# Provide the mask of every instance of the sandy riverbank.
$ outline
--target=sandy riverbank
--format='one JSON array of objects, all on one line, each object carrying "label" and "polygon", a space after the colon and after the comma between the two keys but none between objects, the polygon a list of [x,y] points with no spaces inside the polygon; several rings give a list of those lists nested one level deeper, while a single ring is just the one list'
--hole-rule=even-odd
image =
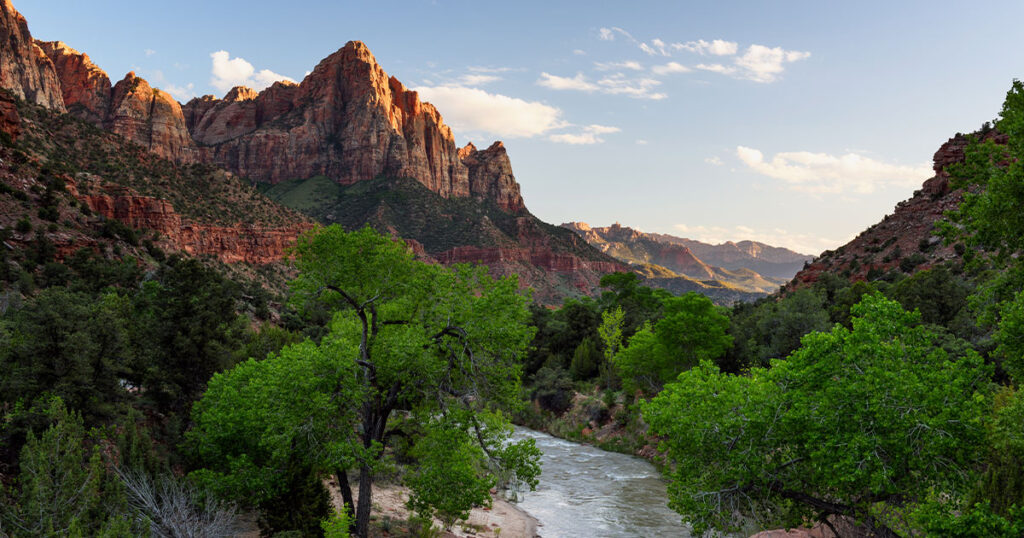
[{"label": "sandy riverbank", "polygon": [[[465,522],[456,523],[451,532],[441,536],[463,538],[534,538],[538,536],[537,530],[538,524],[537,520],[511,503],[499,497],[494,497],[491,509],[476,508],[471,511],[469,519]],[[379,517],[389,517],[398,521],[407,520],[411,515],[405,503],[408,499],[408,489],[397,485],[375,484],[373,491],[373,514]],[[342,505],[342,500],[336,484],[332,480],[329,484],[333,505],[339,510]],[[441,528],[441,522],[435,519],[435,526]]]}]

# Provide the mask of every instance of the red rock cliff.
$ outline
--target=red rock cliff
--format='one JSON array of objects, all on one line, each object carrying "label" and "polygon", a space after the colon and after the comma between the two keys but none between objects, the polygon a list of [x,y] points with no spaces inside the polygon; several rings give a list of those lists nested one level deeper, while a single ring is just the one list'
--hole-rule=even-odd
[{"label": "red rock cliff", "polygon": [[35,41],[37,45],[54,64],[59,81],[63,100],[68,112],[99,127],[103,127],[110,105],[112,84],[106,73],[94,64],[87,55],[79,52],[59,41],[49,42]]},{"label": "red rock cliff", "polygon": [[517,212],[525,208],[518,184],[513,174],[510,161],[503,143],[498,141],[487,149],[480,151],[471,143],[459,150],[458,155],[468,170],[471,194],[475,197],[492,200],[499,206],[510,212]]},{"label": "red rock cliff", "polygon": [[111,104],[105,123],[107,129],[147,148],[162,157],[181,162],[192,162],[194,158],[194,148],[186,128],[181,106],[168,93],[153,88],[143,79],[136,77],[134,73],[130,73],[113,87],[111,98]]},{"label": "red rock cliff", "polygon": [[[192,255],[212,255],[227,263],[242,262],[264,264],[282,260],[288,248],[293,246],[298,235],[311,228],[313,224],[302,224],[281,228],[264,228],[240,223],[235,226],[220,226],[194,223],[183,220],[167,200],[139,195],[131,190],[123,187],[105,186],[104,192],[76,196],[94,212],[108,218],[115,218],[133,228],[148,229],[158,231],[171,248]],[[73,184],[69,190],[78,193]]]},{"label": "red rock cliff", "polygon": [[64,112],[65,108],[54,64],[34,42],[29,31],[26,19],[16,11],[10,0],[0,0],[0,86],[10,90],[18,97],[54,110]]},{"label": "red rock cliff", "polygon": [[413,178],[443,196],[470,196],[469,172],[459,157],[451,131],[433,106],[420,101],[416,92],[408,90],[397,79],[387,76],[363,42],[351,42],[325,59],[298,85],[279,83],[254,96],[234,90],[224,100],[196,99],[185,105],[185,114],[204,161],[217,163],[239,174],[255,180],[276,183],[284,180],[325,175],[342,184],[350,184],[382,175]]}]

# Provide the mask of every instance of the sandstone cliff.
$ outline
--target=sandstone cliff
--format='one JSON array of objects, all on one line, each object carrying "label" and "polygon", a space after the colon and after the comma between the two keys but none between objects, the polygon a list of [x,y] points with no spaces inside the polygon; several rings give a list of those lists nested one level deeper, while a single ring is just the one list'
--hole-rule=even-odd
[{"label": "sandstone cliff", "polygon": [[34,41],[54,64],[58,78],[64,104],[70,114],[103,128],[110,106],[112,86],[108,75],[93,63],[87,55],[79,52],[60,41],[48,42]]},{"label": "sandstone cliff", "polygon": [[157,231],[167,247],[192,255],[211,255],[226,263],[244,262],[258,264],[265,264],[284,260],[287,249],[293,246],[299,234],[313,227],[312,223],[299,223],[283,227],[262,227],[250,224],[240,224],[236,226],[221,226],[193,222],[182,218],[174,209],[169,201],[141,195],[128,188],[104,185],[99,193],[79,194],[77,189],[70,185],[69,190],[92,211],[106,218],[114,218],[133,228]]},{"label": "sandstone cliff", "polygon": [[0,0],[0,86],[11,91],[19,98],[54,110],[64,112],[65,108],[54,64],[34,42],[29,31],[26,19],[16,11],[10,0]]},{"label": "sandstone cliff", "polygon": [[159,156],[179,162],[190,162],[194,160],[193,145],[188,133],[180,105],[168,93],[153,88],[143,79],[130,72],[114,86],[111,95],[111,105],[105,121],[105,128],[148,149]]}]

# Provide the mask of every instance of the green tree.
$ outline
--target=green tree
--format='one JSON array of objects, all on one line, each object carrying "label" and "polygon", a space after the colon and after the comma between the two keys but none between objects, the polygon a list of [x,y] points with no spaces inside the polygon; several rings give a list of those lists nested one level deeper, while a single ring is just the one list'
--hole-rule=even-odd
[{"label": "green tree", "polygon": [[727,334],[729,319],[705,296],[691,292],[682,296],[666,298],[663,305],[664,316],[653,325],[646,324],[630,338],[627,346],[615,355],[614,362],[623,379],[628,390],[640,389],[652,394],[658,392],[664,384],[676,378],[679,373],[703,360],[711,360],[719,357],[732,345],[732,337]]},{"label": "green tree", "polygon": [[787,360],[774,360],[770,369],[754,368],[745,376],[723,374],[708,361],[685,373],[641,409],[653,432],[665,436],[664,446],[671,460],[670,505],[694,525],[696,530],[738,528],[737,516],[753,518],[766,524],[796,526],[808,521],[823,521],[830,515],[845,516],[892,535],[879,518],[886,506],[904,506],[924,499],[932,490],[961,495],[970,485],[970,470],[979,462],[985,433],[982,418],[988,409],[991,370],[975,352],[953,359],[935,344],[940,335],[919,323],[920,314],[903,312],[898,303],[871,294],[853,308],[852,330],[837,326],[829,333],[811,333]]},{"label": "green tree", "polygon": [[[228,485],[252,483],[274,488],[275,477],[266,462],[304,458],[312,441],[320,444],[309,463],[316,470],[336,473],[347,506],[353,504],[346,471],[352,467],[358,472],[359,502],[355,509],[355,535],[367,536],[374,474],[383,467],[390,436],[389,420],[397,410],[424,426],[423,435],[457,424],[474,439],[479,450],[466,454],[489,473],[512,471],[512,476],[533,484],[538,467],[526,464],[540,456],[529,440],[510,444],[508,422],[501,410],[518,406],[520,362],[533,332],[526,324],[528,298],[520,294],[515,279],[492,280],[482,267],[457,266],[451,269],[417,262],[404,244],[388,239],[368,228],[348,233],[335,226],[300,237],[295,252],[299,276],[293,283],[295,303],[303,307],[326,304],[335,311],[329,333],[319,345],[307,343],[286,347],[271,366],[258,367],[251,361],[214,379],[194,415],[197,426],[191,437],[200,454],[207,450],[213,463],[227,450],[231,467],[210,470]],[[300,364],[306,356],[317,356],[307,368],[323,368],[311,387],[298,391],[303,398],[317,399],[326,410],[272,396],[289,385],[278,378],[290,375],[287,361]],[[215,430],[221,427],[217,414],[231,414],[252,399],[265,403],[267,411],[239,419],[234,434],[227,437]],[[423,482],[412,481],[414,497],[436,507],[442,501],[415,487]],[[268,430],[277,437],[271,446],[262,446]],[[519,457],[524,446],[532,449],[530,458]],[[460,488],[447,489],[454,496]],[[462,485],[472,489],[476,481]]]},{"label": "green tree", "polygon": [[579,344],[574,352],[572,360],[570,364],[570,372],[575,380],[585,380],[590,379],[598,374],[601,363],[602,355],[598,348],[597,344],[593,338],[587,337]]}]

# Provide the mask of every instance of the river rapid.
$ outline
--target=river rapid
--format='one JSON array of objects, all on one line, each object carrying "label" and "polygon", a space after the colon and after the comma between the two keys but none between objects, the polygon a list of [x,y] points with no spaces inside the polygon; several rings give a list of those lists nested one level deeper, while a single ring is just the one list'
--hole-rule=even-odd
[{"label": "river rapid", "polygon": [[536,491],[519,493],[519,506],[540,522],[539,534],[544,538],[691,537],[688,527],[682,524],[680,516],[667,507],[666,485],[653,465],[638,457],[603,451],[594,447],[559,439],[544,433],[517,427],[515,437],[534,439],[542,454],[541,461],[542,471]]}]

